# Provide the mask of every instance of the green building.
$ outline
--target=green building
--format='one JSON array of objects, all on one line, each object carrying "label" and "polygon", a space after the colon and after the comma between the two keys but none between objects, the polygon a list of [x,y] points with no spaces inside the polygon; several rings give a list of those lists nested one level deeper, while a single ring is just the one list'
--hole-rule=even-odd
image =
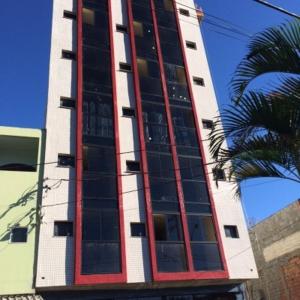
[{"label": "green building", "polygon": [[0,127],[0,266],[1,270],[0,275],[0,298],[4,295],[25,295],[34,293],[33,281],[34,277],[36,240],[36,229],[41,217],[37,208],[40,195],[42,180],[42,165],[40,164],[43,160],[43,132],[38,129],[32,129],[5,127]]}]

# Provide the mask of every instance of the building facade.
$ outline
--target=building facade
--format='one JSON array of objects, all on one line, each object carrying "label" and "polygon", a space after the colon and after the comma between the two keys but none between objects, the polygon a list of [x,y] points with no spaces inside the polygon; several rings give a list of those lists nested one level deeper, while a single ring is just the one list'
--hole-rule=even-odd
[{"label": "building facade", "polygon": [[269,299],[276,300],[294,300],[300,298],[300,200],[297,200],[285,208],[268,218],[257,224],[250,229],[250,237],[252,245],[260,279],[247,281],[247,292],[249,300]]},{"label": "building facade", "polygon": [[[59,163],[45,165],[45,176],[52,187],[43,197],[43,222],[40,229],[36,283],[37,289],[50,299],[56,293],[64,293],[64,299],[75,297],[77,289],[90,290],[79,295],[91,299],[104,297],[119,298],[119,288],[129,297],[138,288],[134,297],[158,297],[178,294],[217,297],[217,293],[225,299],[236,299],[238,283],[257,276],[255,264],[241,205],[233,196],[232,187],[222,170],[214,170],[209,153],[207,139],[213,118],[217,113],[218,109],[195,8],[192,0],[175,1],[171,0],[54,0],[48,101],[46,126],[47,130],[45,161]],[[216,188],[214,176],[224,179]],[[153,294],[153,288],[159,288],[160,292]]]},{"label": "building facade", "polygon": [[37,202],[41,194],[41,180],[42,168],[39,163],[42,161],[43,147],[43,135],[41,130],[7,127],[0,126],[0,198],[1,200],[0,211],[0,299],[2,295],[34,294],[34,278],[36,239],[36,231],[40,220]]}]

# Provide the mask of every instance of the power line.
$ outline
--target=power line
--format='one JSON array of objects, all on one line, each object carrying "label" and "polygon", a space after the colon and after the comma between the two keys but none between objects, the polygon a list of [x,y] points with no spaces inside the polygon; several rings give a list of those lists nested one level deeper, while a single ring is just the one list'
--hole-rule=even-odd
[{"label": "power line", "polygon": [[266,1],[262,0],[253,0],[253,1],[263,5],[267,7],[278,11],[290,16],[294,17],[298,19],[300,19],[300,16],[285,9],[281,7],[277,6],[274,5]]}]

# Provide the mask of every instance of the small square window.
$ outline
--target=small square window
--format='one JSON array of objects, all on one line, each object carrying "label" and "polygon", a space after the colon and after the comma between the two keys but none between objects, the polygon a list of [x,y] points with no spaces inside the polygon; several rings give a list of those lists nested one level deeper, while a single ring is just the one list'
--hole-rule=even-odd
[{"label": "small square window", "polygon": [[226,179],[225,173],[223,169],[218,168],[214,168],[213,171],[213,176],[214,180],[218,180],[225,181]]},{"label": "small square window", "polygon": [[75,167],[75,157],[71,155],[65,154],[59,154],[58,157],[58,166],[65,167]]},{"label": "small square window", "polygon": [[202,120],[203,128],[206,129],[213,129],[213,122],[212,120],[208,120],[204,119]]},{"label": "small square window", "polygon": [[54,224],[54,236],[61,237],[66,236],[70,237],[73,236],[73,222],[67,221],[55,221]]},{"label": "small square window", "polygon": [[72,51],[66,50],[62,50],[62,58],[72,60],[76,60],[76,53]]},{"label": "small square window", "polygon": [[239,236],[237,226],[233,225],[225,225],[224,228],[225,232],[225,236],[231,238],[239,238]]},{"label": "small square window", "polygon": [[196,51],[197,48],[196,43],[191,41],[186,41],[186,47],[191,49],[195,49]]},{"label": "small square window", "polygon": [[77,16],[76,18],[76,13],[72,12],[73,11],[68,11],[64,10],[63,15],[63,17],[69,19],[76,20]]},{"label": "small square window", "polygon": [[118,32],[127,33],[127,26],[120,24],[116,24],[116,29]]},{"label": "small square window", "polygon": [[27,237],[28,231],[27,227],[16,227],[11,230],[10,241],[12,243],[26,243],[27,241]]},{"label": "small square window", "polygon": [[201,86],[205,86],[204,81],[204,79],[199,77],[193,77],[193,80],[194,84]]},{"label": "small square window", "polygon": [[179,13],[185,16],[190,16],[190,14],[188,10],[180,8],[179,11]]},{"label": "small square window", "polygon": [[131,72],[132,70],[131,65],[127,63],[124,63],[120,62],[119,65],[120,70],[126,72]]},{"label": "small square window", "polygon": [[135,117],[135,110],[132,108],[126,107],[122,107],[122,112],[124,117]]},{"label": "small square window", "polygon": [[127,171],[128,172],[139,172],[140,170],[140,162],[136,161],[126,161]]},{"label": "small square window", "polygon": [[146,236],[146,232],[145,225],[144,223],[130,223],[131,229],[131,236],[134,237],[144,237]]},{"label": "small square window", "polygon": [[75,108],[75,99],[71,98],[64,97],[60,97],[60,107],[63,108]]}]

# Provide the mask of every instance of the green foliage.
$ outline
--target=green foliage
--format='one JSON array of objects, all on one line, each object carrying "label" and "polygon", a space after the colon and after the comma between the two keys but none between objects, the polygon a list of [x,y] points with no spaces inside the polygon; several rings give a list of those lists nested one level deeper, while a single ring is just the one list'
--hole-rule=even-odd
[{"label": "green foliage", "polygon": [[[293,180],[300,183],[300,21],[296,20],[274,28],[270,28],[259,34],[252,40],[249,46],[249,52],[238,66],[231,81],[231,90],[232,104],[218,117],[210,136],[210,151],[216,162],[217,166],[221,168],[225,166],[229,169],[229,177],[234,179],[239,183],[248,179],[260,177],[276,177]],[[251,83],[260,77],[271,73],[277,78],[276,83],[271,86],[267,83],[265,88],[258,90],[251,88]],[[224,146],[228,140],[228,147]]]}]

